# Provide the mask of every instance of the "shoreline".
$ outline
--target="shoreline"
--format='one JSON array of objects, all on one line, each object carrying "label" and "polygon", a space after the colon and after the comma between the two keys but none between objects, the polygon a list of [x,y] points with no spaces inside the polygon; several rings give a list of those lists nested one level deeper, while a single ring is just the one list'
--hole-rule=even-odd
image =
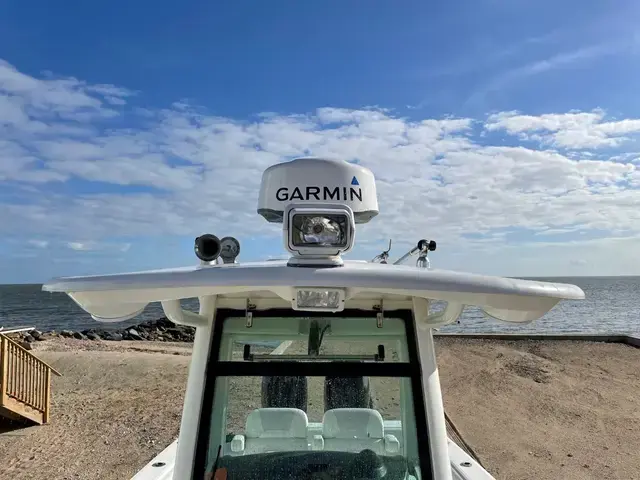
[{"label": "shoreline", "polygon": [[[31,330],[5,334],[26,349],[30,351],[35,343],[54,338],[71,338],[79,340],[84,340],[117,342],[126,340],[135,341],[170,342],[193,343],[195,335],[195,328],[176,324],[164,317],[153,320],[149,320],[123,328],[93,328],[82,330],[60,330],[40,331],[35,328]],[[561,333],[554,332],[548,333],[523,333],[501,332],[472,333],[462,332],[443,332],[435,331],[434,338],[452,338],[486,340],[515,341],[576,341],[614,343],[623,343],[640,349],[640,335],[620,333],[597,333],[583,332]]]},{"label": "shoreline", "polygon": [[58,338],[72,338],[77,340],[106,341],[113,342],[128,341],[176,342],[193,343],[195,334],[195,328],[176,324],[165,317],[154,320],[150,320],[124,328],[95,328],[80,330],[40,331],[34,328],[33,330],[5,334],[10,338],[17,342],[27,350],[31,350],[36,343],[43,341]]}]

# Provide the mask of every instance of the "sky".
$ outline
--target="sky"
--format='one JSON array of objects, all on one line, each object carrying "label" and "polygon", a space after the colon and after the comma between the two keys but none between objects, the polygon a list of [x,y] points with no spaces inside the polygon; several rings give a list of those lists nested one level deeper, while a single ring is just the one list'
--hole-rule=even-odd
[{"label": "sky", "polygon": [[401,256],[421,238],[436,239],[439,248],[431,254],[432,267],[510,276],[640,275],[640,94],[640,3],[633,1],[564,0],[347,1],[303,2],[121,1],[100,2],[68,1],[61,6],[44,0],[0,1],[0,283],[39,283],[58,276],[110,273],[196,264],[192,240],[202,233],[237,237],[241,244],[240,261],[285,257],[280,226],[268,223],[256,213],[261,174],[268,166],[302,156],[323,156],[361,163],[376,175],[380,215],[356,231],[356,247],[346,258],[371,259],[393,239],[392,259]]}]

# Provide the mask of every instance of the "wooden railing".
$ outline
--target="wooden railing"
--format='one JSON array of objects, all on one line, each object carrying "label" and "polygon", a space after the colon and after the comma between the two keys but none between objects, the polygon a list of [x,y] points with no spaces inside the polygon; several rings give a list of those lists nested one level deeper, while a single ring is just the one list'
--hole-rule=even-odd
[{"label": "wooden railing", "polygon": [[8,416],[17,415],[41,424],[48,422],[50,414],[51,373],[60,376],[61,374],[27,350],[4,335],[0,334],[0,412]]}]

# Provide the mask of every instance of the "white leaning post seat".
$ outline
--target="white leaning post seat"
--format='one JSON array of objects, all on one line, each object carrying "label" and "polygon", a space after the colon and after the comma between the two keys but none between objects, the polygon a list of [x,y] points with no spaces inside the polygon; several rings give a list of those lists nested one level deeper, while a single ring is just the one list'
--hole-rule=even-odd
[{"label": "white leaning post seat", "polygon": [[340,408],[326,411],[323,418],[323,433],[325,450],[334,450],[358,452],[368,448],[379,454],[391,454],[399,452],[399,442],[394,435],[385,435],[383,418],[377,410],[364,408]]},{"label": "white leaning post seat", "polygon": [[[308,450],[307,436],[308,420],[306,413],[300,409],[292,408],[260,408],[252,411],[247,418],[245,430],[245,437],[243,453],[247,454],[274,451]],[[239,454],[240,439],[235,439],[237,447],[235,449],[232,440],[232,451]]]}]

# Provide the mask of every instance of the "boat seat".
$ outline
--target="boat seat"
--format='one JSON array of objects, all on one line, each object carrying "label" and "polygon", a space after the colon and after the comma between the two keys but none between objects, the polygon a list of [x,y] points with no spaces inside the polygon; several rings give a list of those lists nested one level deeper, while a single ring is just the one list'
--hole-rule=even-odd
[{"label": "boat seat", "polygon": [[[307,436],[308,420],[306,413],[300,409],[292,408],[260,408],[252,411],[247,418],[245,429],[245,437],[243,453],[260,453],[276,451],[308,450]],[[240,443],[239,438],[236,442],[236,454],[239,449]]]},{"label": "boat seat", "polygon": [[323,428],[324,448],[326,450],[358,452],[369,448],[378,454],[397,453],[399,449],[399,442],[394,435],[385,435],[383,418],[377,410],[365,408],[339,408],[326,411],[323,418]]}]

